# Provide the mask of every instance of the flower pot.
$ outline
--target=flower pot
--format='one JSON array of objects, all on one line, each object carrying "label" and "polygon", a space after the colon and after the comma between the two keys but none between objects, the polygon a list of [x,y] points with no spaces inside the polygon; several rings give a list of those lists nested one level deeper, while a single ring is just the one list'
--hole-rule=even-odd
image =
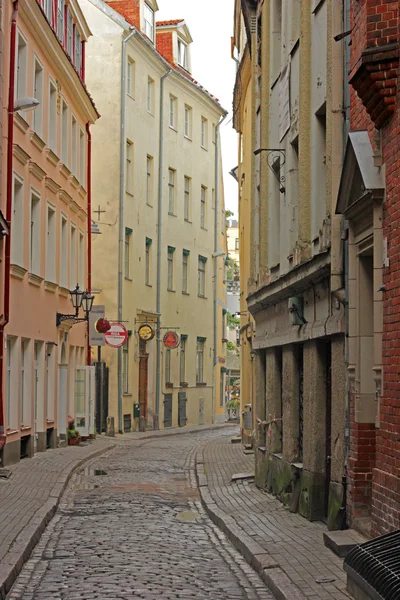
[{"label": "flower pot", "polygon": [[68,441],[68,445],[74,446],[75,445],[79,444],[79,439],[77,438],[69,438]]}]

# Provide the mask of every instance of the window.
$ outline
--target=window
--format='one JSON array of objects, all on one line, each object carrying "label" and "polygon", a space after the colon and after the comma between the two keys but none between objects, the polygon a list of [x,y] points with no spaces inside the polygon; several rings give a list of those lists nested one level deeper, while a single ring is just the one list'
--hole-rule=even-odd
[{"label": "window", "polygon": [[168,210],[169,214],[174,214],[175,204],[175,172],[173,169],[169,169],[168,191]]},{"label": "window", "polygon": [[30,344],[28,339],[21,339],[21,363],[20,386],[21,384],[20,393],[20,423],[23,425],[30,425],[30,404],[31,382],[30,374],[31,370],[29,357],[30,351]]},{"label": "window", "polygon": [[50,149],[55,153],[57,153],[57,90],[56,85],[50,82],[49,93],[49,126],[48,141]]},{"label": "window", "polygon": [[186,138],[191,139],[192,133],[192,108],[186,105],[185,104],[184,117],[184,134]]},{"label": "window", "polygon": [[147,169],[146,192],[146,203],[150,206],[152,206],[153,190],[153,158],[149,156],[147,156]]},{"label": "window", "polygon": [[190,250],[183,250],[182,261],[182,292],[184,293],[188,293],[188,266]]},{"label": "window", "polygon": [[52,24],[52,14],[53,0],[44,0],[44,10],[47,18],[50,24]]},{"label": "window", "polygon": [[128,141],[126,143],[126,192],[132,194],[133,192],[133,146],[132,142]]},{"label": "window", "polygon": [[147,89],[147,111],[152,114],[153,114],[154,97],[154,80],[152,80],[149,76],[148,80]]},{"label": "window", "polygon": [[46,345],[46,362],[47,402],[47,421],[54,422],[54,388],[55,384],[54,377],[55,373],[54,372],[55,367],[54,364],[54,349],[53,345]]},{"label": "window", "polygon": [[205,297],[205,278],[206,262],[206,258],[202,256],[199,256],[198,261],[198,295],[201,297]]},{"label": "window", "polygon": [[190,219],[190,192],[191,182],[189,177],[185,176],[184,179],[184,217],[185,221],[189,221]]},{"label": "window", "polygon": [[124,344],[123,349],[123,393],[128,395],[129,391],[129,341],[130,341],[128,336],[127,342]]},{"label": "window", "polygon": [[7,404],[7,408],[6,429],[15,429],[17,426],[16,409],[19,403],[15,402],[17,392],[17,379],[15,370],[17,358],[16,353],[16,339],[7,335],[6,348],[7,385],[7,396],[6,400]]},{"label": "window", "polygon": [[73,289],[77,283],[77,236],[76,227],[73,225],[71,225],[71,261],[70,270],[71,268],[70,275],[70,285]]},{"label": "window", "polygon": [[57,33],[58,37],[63,44],[64,42],[64,0],[57,0]]},{"label": "window", "polygon": [[71,139],[71,160],[72,158],[71,166],[72,166],[71,170],[73,175],[76,176],[77,174],[77,122],[74,116],[72,116]]},{"label": "window", "polygon": [[30,273],[40,275],[40,260],[41,238],[40,232],[41,218],[41,211],[40,198],[36,194],[32,193],[31,198],[31,212],[30,216],[31,220],[30,227],[30,260],[29,265]]},{"label": "window", "polygon": [[168,246],[168,251],[167,272],[168,282],[167,284],[168,290],[173,291],[174,289],[174,254],[175,248]]},{"label": "window", "polygon": [[74,59],[75,67],[79,74],[81,74],[82,51],[81,46],[81,39],[80,34],[76,26],[75,27],[75,42]]},{"label": "window", "polygon": [[188,50],[187,46],[182,40],[178,39],[178,64],[185,69],[188,70]]},{"label": "window", "polygon": [[203,116],[201,119],[201,146],[205,149],[207,149],[207,141],[208,143],[207,137],[208,121]]},{"label": "window", "polygon": [[186,348],[187,336],[185,335],[181,335],[180,352],[180,382],[181,384],[186,382]]},{"label": "window", "polygon": [[61,155],[62,161],[64,165],[68,166],[69,162],[68,157],[68,108],[65,102],[63,100],[62,105],[62,114],[61,133],[62,137],[61,146],[62,144]]},{"label": "window", "polygon": [[170,349],[166,349],[165,362],[165,383],[167,384],[171,383],[171,351]]},{"label": "window", "polygon": [[47,208],[47,230],[46,253],[46,259],[45,276],[47,281],[52,282],[56,282],[56,211],[52,206],[48,205]]},{"label": "window", "polygon": [[196,367],[196,384],[200,384],[204,383],[204,354],[205,338],[197,338]]},{"label": "window", "polygon": [[124,273],[125,279],[130,279],[130,263],[131,243],[130,245],[131,239],[132,229],[128,228],[125,228],[125,251],[124,260],[125,258],[124,267]]},{"label": "window", "polygon": [[201,228],[205,229],[206,221],[206,188],[203,186],[201,186],[201,207],[200,205]]},{"label": "window", "polygon": [[79,262],[78,267],[79,267],[78,280],[80,288],[83,289],[85,288],[84,275],[85,277],[85,240],[84,235],[80,230],[79,235],[79,259],[78,257]]},{"label": "window", "polygon": [[65,288],[68,288],[68,262],[68,222],[66,217],[62,216],[61,219],[61,227],[60,250],[60,285]]},{"label": "window", "polygon": [[146,238],[145,257],[145,281],[146,285],[151,285],[151,249],[152,241],[150,238]]},{"label": "window", "polygon": [[24,262],[24,203],[24,187],[22,182],[18,179],[14,177],[13,196],[13,215],[11,243],[11,263],[16,265],[23,266]]},{"label": "window", "polygon": [[134,97],[135,87],[135,62],[129,57],[128,56],[127,67],[127,94],[132,97]]},{"label": "window", "polygon": [[72,58],[73,50],[73,19],[71,11],[70,11],[68,7],[67,12],[67,41],[66,39],[67,45],[67,51],[70,57]]},{"label": "window", "polygon": [[27,85],[27,66],[28,48],[27,43],[20,33],[18,33],[17,44],[16,68],[17,70],[15,80],[15,99],[26,97]]},{"label": "window", "polygon": [[43,70],[42,66],[36,59],[34,62],[34,96],[39,102],[39,104],[33,112],[33,129],[39,137],[43,137]]},{"label": "window", "polygon": [[153,42],[154,42],[154,12],[150,6],[146,3],[144,5],[144,32],[149,39]]},{"label": "window", "polygon": [[169,104],[169,126],[174,129],[177,129],[176,116],[176,110],[177,100],[174,96],[170,95]]},{"label": "window", "polygon": [[84,133],[81,129],[80,131],[79,142],[79,179],[80,183],[84,186],[85,180],[85,137]]},{"label": "window", "polygon": [[239,238],[236,238],[235,241],[235,250],[239,250]]}]

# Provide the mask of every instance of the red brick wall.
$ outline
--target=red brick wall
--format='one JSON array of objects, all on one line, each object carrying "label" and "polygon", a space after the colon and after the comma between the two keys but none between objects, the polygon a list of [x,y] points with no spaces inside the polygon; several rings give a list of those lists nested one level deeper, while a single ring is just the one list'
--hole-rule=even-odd
[{"label": "red brick wall", "polygon": [[172,32],[162,32],[157,31],[156,36],[156,47],[158,51],[170,64],[174,64],[173,49],[173,37]]},{"label": "red brick wall", "polygon": [[[360,66],[363,52],[378,47],[383,53],[383,67],[380,71],[382,85],[390,87],[393,102],[391,112],[387,111],[381,122],[374,123],[370,115],[374,116],[378,111],[371,110],[369,114],[362,102],[368,105],[371,95],[363,95],[362,86],[358,90],[363,98],[351,89],[350,130],[368,130],[372,146],[375,147],[375,136],[379,128],[381,135],[386,191],[383,220],[383,235],[388,241],[389,267],[384,268],[383,279],[386,290],[383,294],[383,392],[380,411],[380,427],[375,430],[374,424],[357,424],[354,420],[354,404],[351,413],[351,445],[348,466],[348,508],[350,522],[363,513],[362,504],[371,510],[373,534],[377,535],[400,528],[400,189],[399,184],[400,162],[400,87],[398,61],[393,45],[400,40],[399,2],[386,0],[351,0],[351,25],[353,29],[351,37],[351,74],[356,73]],[[386,44],[392,44],[391,60],[385,63]],[[378,101],[382,104],[383,93]]]},{"label": "red brick wall", "polygon": [[106,0],[107,4],[116,11],[122,16],[132,25],[136,26],[140,31],[140,0]]}]

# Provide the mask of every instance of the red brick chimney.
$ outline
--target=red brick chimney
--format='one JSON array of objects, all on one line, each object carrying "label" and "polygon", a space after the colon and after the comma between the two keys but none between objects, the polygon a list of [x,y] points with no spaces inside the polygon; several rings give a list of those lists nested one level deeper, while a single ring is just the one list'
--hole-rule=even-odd
[{"label": "red brick chimney", "polygon": [[174,64],[173,49],[173,34],[171,30],[166,32],[157,30],[156,35],[156,48],[159,53],[163,56],[163,58],[171,64]]},{"label": "red brick chimney", "polygon": [[126,21],[140,30],[140,0],[106,0],[106,3],[123,17],[127,20]]}]

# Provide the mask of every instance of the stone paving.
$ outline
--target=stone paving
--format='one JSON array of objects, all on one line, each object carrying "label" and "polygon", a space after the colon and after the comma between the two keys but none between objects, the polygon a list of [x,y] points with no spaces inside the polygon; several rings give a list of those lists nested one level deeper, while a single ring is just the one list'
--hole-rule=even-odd
[{"label": "stone paving", "polygon": [[258,576],[209,519],[202,508],[194,474],[195,452],[207,442],[220,438],[230,439],[233,430],[229,430],[208,431],[136,442],[119,441],[111,452],[90,461],[73,475],[56,514],[15,583],[8,597],[14,600],[77,600],[139,598],[150,600],[197,600],[273,600],[272,596]]},{"label": "stone paving", "polygon": [[210,441],[203,450],[203,459],[208,488],[212,500],[223,513],[234,520],[235,524],[239,527],[271,556],[271,564],[279,565],[296,585],[301,589],[306,598],[326,600],[344,600],[350,597],[346,591],[345,574],[342,567],[343,561],[324,546],[322,533],[327,530],[323,522],[311,523],[299,515],[291,513],[274,497],[261,491],[251,481],[231,482],[232,475],[236,473],[254,473],[254,455],[244,455],[242,444],[230,444],[230,438],[225,436]]}]

